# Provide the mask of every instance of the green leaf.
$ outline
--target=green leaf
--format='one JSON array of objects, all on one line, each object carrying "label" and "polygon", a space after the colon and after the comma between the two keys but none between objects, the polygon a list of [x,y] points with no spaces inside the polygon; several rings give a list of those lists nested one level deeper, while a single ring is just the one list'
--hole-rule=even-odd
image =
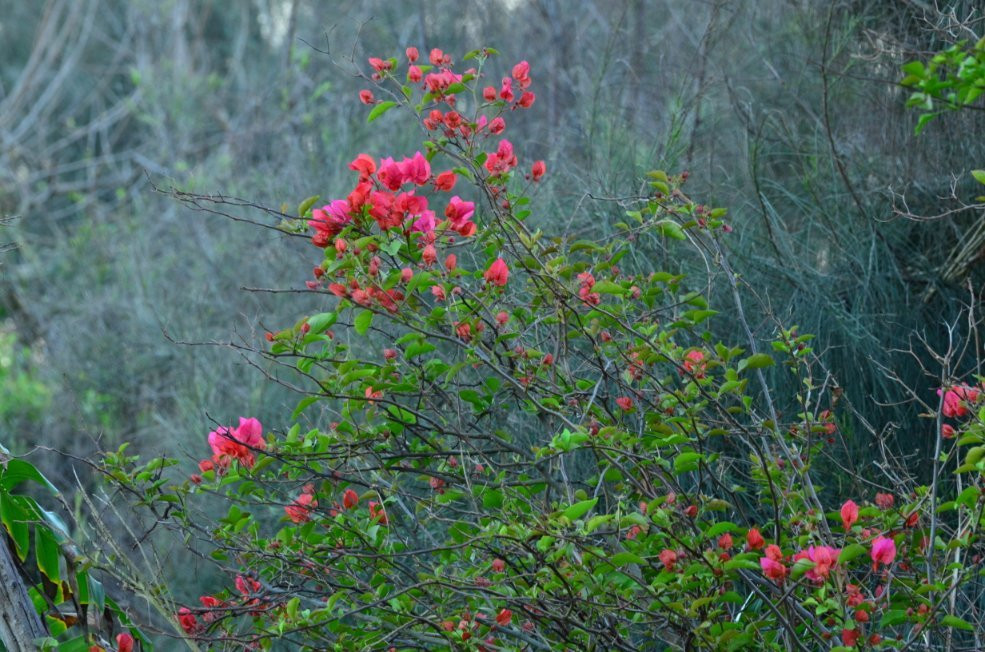
[{"label": "green leaf", "polygon": [[10,495],[4,492],[0,492],[0,520],[13,540],[17,555],[22,562],[26,560],[29,549],[29,527],[26,521],[30,519],[28,512],[21,503],[21,499]]},{"label": "green leaf", "polygon": [[979,170],[971,170],[971,174],[975,180],[984,185],[985,185],[985,170]]},{"label": "green leaf", "polygon": [[310,332],[315,333],[322,333],[333,325],[334,325],[337,319],[337,314],[334,312],[324,312],[310,316],[307,321],[310,328]]},{"label": "green leaf", "polygon": [[843,548],[838,558],[838,564],[843,565],[864,554],[868,551],[866,548],[860,544],[854,543]]},{"label": "green leaf", "polygon": [[298,207],[298,216],[303,217],[312,206],[317,202],[320,197],[318,194],[313,196],[309,197],[300,203]]},{"label": "green leaf", "polygon": [[772,366],[776,363],[769,354],[762,353],[758,353],[741,360],[738,365],[738,371],[742,371],[746,369],[757,369]]},{"label": "green leaf", "polygon": [[25,461],[18,459],[11,459],[6,463],[6,468],[0,467],[0,487],[8,491],[16,487],[23,482],[27,480],[32,480],[41,485],[47,488],[57,495],[59,492],[51,482],[39,471],[31,464]]},{"label": "green leaf", "polygon": [[963,630],[970,631],[974,631],[974,626],[966,621],[956,616],[950,615],[945,615],[940,620],[941,624],[948,627],[952,627]]},{"label": "green leaf", "polygon": [[370,112],[366,122],[371,123],[395,106],[397,106],[397,102],[386,100],[388,101],[383,101],[376,105],[374,107]]},{"label": "green leaf", "polygon": [[686,236],[681,226],[672,220],[667,219],[656,222],[656,227],[663,236],[682,241],[686,239]]},{"label": "green leaf", "polygon": [[35,548],[37,564],[40,571],[45,575],[53,582],[60,582],[60,573],[59,569],[60,549],[57,541],[50,531],[43,527],[35,527]]},{"label": "green leaf", "polygon": [[629,564],[635,564],[646,565],[646,560],[642,557],[630,552],[620,552],[608,558],[608,562],[617,567],[623,566]]},{"label": "green leaf", "polygon": [[592,287],[593,291],[603,294],[609,294],[622,295],[626,293],[626,290],[620,285],[610,281],[603,280],[595,283],[596,284]]},{"label": "green leaf", "polygon": [[727,532],[736,532],[739,528],[733,523],[725,521],[716,523],[710,527],[704,532],[704,536],[709,539],[718,537],[721,534]]},{"label": "green leaf", "polygon": [[593,508],[598,501],[598,498],[593,498],[572,504],[568,508],[564,510],[563,515],[572,521],[576,520]]},{"label": "green leaf", "polygon": [[368,331],[372,322],[373,316],[373,312],[369,310],[362,310],[356,317],[354,321],[354,328],[357,334],[361,335],[365,335]]},{"label": "green leaf", "polygon": [[676,456],[674,460],[674,467],[675,473],[679,474],[695,470],[698,468],[700,462],[703,458],[702,454],[694,452],[683,452]]}]

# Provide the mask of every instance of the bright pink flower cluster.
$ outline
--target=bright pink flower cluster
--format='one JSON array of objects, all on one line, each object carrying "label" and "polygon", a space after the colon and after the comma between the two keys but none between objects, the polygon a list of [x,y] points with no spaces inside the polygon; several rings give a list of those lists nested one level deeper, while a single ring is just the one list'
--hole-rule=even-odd
[{"label": "bright pink flower cluster", "polygon": [[970,412],[970,406],[974,405],[982,394],[980,388],[964,385],[958,385],[947,389],[938,389],[936,394],[940,397],[943,393],[943,403],[941,412],[944,416],[952,418],[959,418],[967,416]]},{"label": "bright pink flower cluster", "polygon": [[[262,425],[257,419],[240,417],[240,424],[237,428],[221,427],[209,433],[208,442],[213,452],[212,462],[221,468],[225,468],[232,459],[236,459],[249,469],[255,464],[254,450],[265,450],[266,444],[262,437]],[[200,464],[204,471],[208,469]]]}]

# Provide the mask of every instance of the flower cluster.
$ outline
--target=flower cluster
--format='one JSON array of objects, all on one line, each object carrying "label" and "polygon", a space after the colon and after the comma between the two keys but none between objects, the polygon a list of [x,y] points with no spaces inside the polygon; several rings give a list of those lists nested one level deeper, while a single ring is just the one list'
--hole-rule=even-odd
[{"label": "flower cluster", "polygon": [[258,450],[265,450],[266,444],[262,436],[262,424],[255,418],[248,418],[240,417],[239,427],[220,427],[208,434],[208,442],[213,454],[211,460],[203,460],[200,464],[200,468],[203,472],[214,468],[225,469],[229,464],[234,459],[247,468],[252,468],[255,462],[254,452]]}]

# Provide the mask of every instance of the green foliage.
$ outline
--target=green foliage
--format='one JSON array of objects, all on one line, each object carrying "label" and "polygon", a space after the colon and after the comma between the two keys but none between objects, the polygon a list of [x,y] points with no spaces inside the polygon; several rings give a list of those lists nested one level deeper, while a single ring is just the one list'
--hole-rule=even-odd
[{"label": "green foliage", "polygon": [[[723,265],[719,277],[734,296],[732,321],[749,333],[736,275],[728,262],[726,212],[697,203],[684,192],[686,175],[652,171],[647,193],[634,199],[614,236],[587,241],[531,225],[533,174],[521,178],[512,147],[482,131],[480,118],[512,117],[508,103],[492,98],[459,116],[451,90],[475,98],[482,92],[464,81],[398,107],[435,136],[424,145],[436,172],[418,179],[422,155],[399,163],[404,180],[390,185],[382,167],[360,155],[349,167],[359,179],[345,202],[311,210],[312,242],[325,252],[308,287],[321,299],[316,313],[268,336],[267,359],[295,369],[302,399],[289,426],[261,438],[254,426],[220,427],[208,435],[212,453],[187,480],[175,483],[156,473],[166,462],[116,456],[105,459],[108,476],[189,535],[204,530],[216,546],[211,557],[229,570],[229,583],[176,612],[189,637],[204,644],[232,637],[266,648],[285,635],[304,649],[683,649],[780,649],[867,645],[904,646],[922,633],[965,643],[966,603],[976,601],[978,567],[955,560],[970,553],[984,518],[976,506],[983,475],[975,446],[964,456],[970,489],[953,495],[934,472],[933,485],[843,505],[839,514],[824,498],[816,459],[842,459],[833,407],[842,395],[821,369],[808,335],[779,324],[769,354],[757,352],[756,339],[718,341],[709,329],[726,315],[710,308],[706,293],[677,271],[626,272],[623,261],[712,257]],[[444,196],[426,189],[441,168],[464,169],[455,191],[476,196],[475,230],[455,221],[457,197],[447,202],[446,219],[427,226],[426,207],[393,217],[394,192],[413,182],[415,196],[445,204]],[[960,446],[947,448],[940,463],[953,466],[959,450],[981,434],[977,388],[945,388],[935,416],[959,417]],[[220,511],[194,511],[202,494],[226,498]],[[766,373],[787,377],[788,396],[769,387]],[[399,71],[384,71],[377,90],[402,84]],[[862,483],[866,467],[844,463],[851,482]],[[959,528],[938,518],[944,505],[958,512]],[[961,609],[948,597],[961,590]],[[496,65],[480,55],[477,68]]]}]

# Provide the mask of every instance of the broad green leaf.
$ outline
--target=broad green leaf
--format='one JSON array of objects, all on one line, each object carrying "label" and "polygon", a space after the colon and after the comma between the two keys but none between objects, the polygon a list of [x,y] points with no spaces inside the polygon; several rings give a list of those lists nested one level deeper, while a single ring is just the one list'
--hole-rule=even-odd
[{"label": "broad green leaf", "polygon": [[660,233],[666,237],[682,241],[686,239],[686,236],[681,226],[672,220],[666,219],[655,223]]},{"label": "broad green leaf", "polygon": [[971,174],[975,180],[984,185],[985,185],[985,170],[978,169],[980,170],[971,170]]},{"label": "broad green leaf", "polygon": [[646,565],[646,560],[642,557],[630,552],[620,552],[608,558],[608,562],[612,564],[613,566],[618,567],[629,564],[635,564]]},{"label": "broad green leaf", "polygon": [[950,615],[945,615],[939,620],[942,625],[968,631],[972,631],[976,628],[972,624],[956,616]]},{"label": "broad green leaf", "polygon": [[298,209],[298,216],[303,217],[312,206],[317,202],[320,197],[319,195],[315,195],[306,199],[299,204]]},{"label": "broad green leaf", "polygon": [[373,316],[373,312],[369,310],[362,310],[356,317],[354,321],[354,328],[357,334],[361,335],[365,335],[368,331],[372,322]]},{"label": "broad green leaf", "polygon": [[838,564],[846,564],[859,556],[864,555],[868,549],[860,544],[854,543],[843,548],[840,553],[838,559]]},{"label": "broad green leaf", "polygon": [[742,371],[746,369],[757,369],[771,366],[776,363],[770,355],[763,353],[758,353],[745,358],[738,363],[738,371]]},{"label": "broad green leaf", "polygon": [[29,513],[21,503],[22,499],[10,495],[4,492],[0,492],[0,519],[14,543],[17,556],[22,562],[26,560],[28,554],[30,534],[28,525]]},{"label": "broad green leaf", "polygon": [[337,315],[335,312],[324,312],[313,315],[308,318],[307,322],[310,328],[310,332],[315,333],[322,333],[336,323]]},{"label": "broad green leaf", "polygon": [[7,463],[5,468],[0,465],[0,487],[9,491],[14,488],[26,480],[32,480],[50,490],[55,494],[59,493],[53,484],[39,471],[31,464],[23,460],[17,459],[11,459]]},{"label": "broad green leaf", "polygon": [[563,515],[572,521],[576,520],[593,508],[598,501],[598,497],[582,501],[573,504],[564,510]]},{"label": "broad green leaf", "polygon": [[35,528],[35,548],[37,564],[40,571],[46,575],[50,581],[57,583],[61,581],[59,568],[60,552],[59,545],[55,537],[45,528],[39,526]]},{"label": "broad green leaf", "polygon": [[393,101],[387,100],[388,101],[383,101],[374,106],[368,115],[367,122],[370,123],[374,121],[395,106],[397,106],[397,103]]},{"label": "broad green leaf", "polygon": [[698,468],[700,462],[703,458],[702,454],[694,452],[683,452],[676,456],[674,460],[674,467],[675,473],[679,474],[695,470]]}]

